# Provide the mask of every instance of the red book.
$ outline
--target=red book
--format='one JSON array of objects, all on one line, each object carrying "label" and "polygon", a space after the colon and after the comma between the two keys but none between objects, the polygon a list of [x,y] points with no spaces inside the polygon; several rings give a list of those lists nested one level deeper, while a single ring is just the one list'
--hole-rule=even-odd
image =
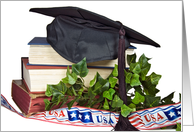
[{"label": "red book", "polygon": [[[22,112],[24,114],[28,116],[35,114],[39,112],[41,112],[45,111],[45,106],[44,99],[52,100],[51,99],[51,97],[46,97],[45,94],[40,93],[38,94],[30,94],[27,89],[26,85],[25,85],[23,80],[13,80],[12,83],[12,93],[11,91],[12,98],[13,100]],[[74,97],[69,96],[68,101],[61,107],[67,107],[67,103],[74,99]],[[51,110],[59,108],[60,104],[58,105],[53,107]],[[76,101],[73,105],[77,105]]]}]

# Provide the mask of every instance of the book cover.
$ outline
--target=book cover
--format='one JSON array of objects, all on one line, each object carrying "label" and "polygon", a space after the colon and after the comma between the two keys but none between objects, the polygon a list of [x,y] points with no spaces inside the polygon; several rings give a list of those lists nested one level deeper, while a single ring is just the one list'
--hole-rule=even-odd
[{"label": "book cover", "polygon": [[[24,82],[25,81],[21,79],[19,80],[12,80],[12,91],[11,93],[13,101],[15,102],[18,107],[22,112],[24,114],[28,116],[35,114],[39,112],[41,112],[45,111],[45,106],[44,99],[52,100],[51,99],[51,97],[46,97],[45,94],[30,94],[27,89],[28,89],[25,84]],[[67,107],[67,103],[74,99],[74,97],[70,97],[69,95],[68,101],[61,107]],[[60,104],[53,107],[52,110],[55,109],[59,108]],[[73,105],[77,105],[76,101]]]}]

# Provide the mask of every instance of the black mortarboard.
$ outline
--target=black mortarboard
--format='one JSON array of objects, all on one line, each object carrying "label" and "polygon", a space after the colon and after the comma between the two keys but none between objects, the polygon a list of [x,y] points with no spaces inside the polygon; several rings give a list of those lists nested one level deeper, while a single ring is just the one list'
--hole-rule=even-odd
[{"label": "black mortarboard", "polygon": [[[118,58],[119,86],[119,93],[123,101],[127,106],[127,97],[126,93],[124,72],[125,66],[125,50],[129,47],[131,42],[136,43],[150,45],[157,47],[161,46],[155,42],[147,37],[134,30],[122,25],[123,24],[117,21],[114,21],[106,17],[100,15],[80,8],[74,7],[55,7],[53,8],[34,8],[30,9],[31,12],[35,12],[46,15],[50,16],[55,17],[52,23],[47,25],[47,40],[54,49],[63,57],[71,62],[76,63],[80,61],[85,57],[88,63],[91,62],[105,60],[109,60]],[[126,118],[120,115],[119,120],[116,126],[115,125],[115,130],[123,131],[128,130],[128,131],[133,130],[133,131],[138,130],[134,126],[133,127],[126,116]]]},{"label": "black mortarboard", "polygon": [[[55,17],[52,23],[47,26],[47,40],[54,49],[63,57],[71,62],[76,63],[80,61],[85,57],[86,57],[88,63],[96,61],[116,59],[118,55],[118,48],[119,34],[118,34],[120,27],[120,23],[119,23],[108,18],[92,12],[76,7],[55,7],[53,8],[34,8],[30,9],[31,12],[35,12],[46,15],[50,16]],[[125,50],[130,46],[130,42],[135,43],[151,45],[157,47],[161,47],[157,43],[145,36],[136,31],[124,26],[126,39],[125,40]]]}]

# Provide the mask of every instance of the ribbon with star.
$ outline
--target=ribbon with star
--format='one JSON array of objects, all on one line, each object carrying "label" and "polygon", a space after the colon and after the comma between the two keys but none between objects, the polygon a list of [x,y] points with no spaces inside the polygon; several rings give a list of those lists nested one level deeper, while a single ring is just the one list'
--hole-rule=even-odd
[{"label": "ribbon with star", "polygon": [[[82,126],[87,127],[110,127],[115,126],[119,118],[119,113],[112,112],[101,110],[90,108],[85,107],[75,106],[70,109],[66,108],[62,108],[54,110],[41,112],[31,116],[27,117],[23,114],[15,110],[9,103],[3,95],[1,95],[1,105],[27,119],[34,119],[54,123],[66,125]],[[137,111],[130,114],[128,118],[132,125],[136,127],[137,129],[142,130],[148,130],[155,129],[167,126],[175,125],[177,123],[181,123],[181,103],[176,103],[178,104],[173,104],[156,107],[151,108]]]}]

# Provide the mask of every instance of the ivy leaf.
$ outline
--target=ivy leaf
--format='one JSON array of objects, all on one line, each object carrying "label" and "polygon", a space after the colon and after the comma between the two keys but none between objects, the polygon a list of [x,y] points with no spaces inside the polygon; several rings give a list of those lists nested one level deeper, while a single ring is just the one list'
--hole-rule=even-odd
[{"label": "ivy leaf", "polygon": [[130,71],[136,74],[139,74],[141,72],[141,68],[139,63],[138,62],[136,63],[131,63],[130,67]]},{"label": "ivy leaf", "polygon": [[139,104],[140,102],[144,102],[145,101],[145,97],[140,94],[137,92],[135,92],[135,96],[132,100],[133,103],[135,104]]},{"label": "ivy leaf", "polygon": [[45,110],[49,110],[50,108],[50,101],[48,99],[44,99],[45,106]]},{"label": "ivy leaf", "polygon": [[138,61],[140,65],[141,68],[143,68],[147,67],[148,63],[149,65],[147,57],[143,54],[142,54],[139,59]]},{"label": "ivy leaf", "polygon": [[174,96],[174,92],[172,92],[172,93],[162,99],[161,101],[163,105],[173,104],[174,102],[172,100]]},{"label": "ivy leaf", "polygon": [[131,78],[130,84],[132,87],[135,86],[141,85],[141,83],[139,79],[139,75],[137,74],[133,74]]},{"label": "ivy leaf", "polygon": [[129,103],[131,104],[127,106],[133,110],[130,112],[135,112],[136,110],[136,105],[132,103]]},{"label": "ivy leaf", "polygon": [[91,87],[89,87],[88,92],[88,94],[90,98],[91,99],[96,98],[94,97],[98,94],[94,93],[94,92]]},{"label": "ivy leaf", "polygon": [[105,79],[102,78],[98,72],[97,71],[97,75],[96,84],[93,86],[96,94],[100,94],[109,89],[109,81]]},{"label": "ivy leaf", "polygon": [[78,76],[74,73],[70,74],[67,75],[68,79],[68,83],[72,85],[76,83],[77,77]]},{"label": "ivy leaf", "polygon": [[148,72],[149,72],[151,65],[152,64],[147,63],[147,65],[146,66],[141,68],[141,70],[140,75],[142,80],[144,81]]},{"label": "ivy leaf", "polygon": [[90,87],[91,87],[95,84],[96,78],[97,75],[95,75],[94,79],[90,81]]},{"label": "ivy leaf", "polygon": [[109,105],[107,100],[106,98],[103,106],[104,109],[108,110],[109,109]]},{"label": "ivy leaf", "polygon": [[65,84],[64,84],[61,80],[58,84],[54,85],[47,84],[47,87],[48,91],[47,89],[45,94],[48,95],[49,98],[52,92],[52,94],[55,93],[61,95],[65,95],[65,94],[67,90],[67,88]]},{"label": "ivy leaf", "polygon": [[155,85],[157,85],[161,77],[161,75],[159,75],[153,72],[150,76],[151,80],[151,83]]},{"label": "ivy leaf", "polygon": [[119,79],[111,77],[110,76],[109,81],[111,88],[114,88],[118,80]]},{"label": "ivy leaf", "polygon": [[120,99],[118,95],[115,95],[113,100],[112,101],[112,106],[113,108],[117,107],[121,107],[123,105],[123,101]]},{"label": "ivy leaf", "polygon": [[136,54],[131,54],[133,55],[127,55],[127,62],[130,67],[131,63],[136,63]]},{"label": "ivy leaf", "polygon": [[78,91],[78,95],[80,95],[81,96],[84,90],[84,88],[82,86]]},{"label": "ivy leaf", "polygon": [[130,84],[131,81],[132,73],[128,72],[126,73],[125,82]]},{"label": "ivy leaf", "polygon": [[177,123],[176,122],[177,126],[176,131],[181,131],[181,124]]},{"label": "ivy leaf", "polygon": [[86,58],[84,58],[84,59],[77,63],[78,64],[73,64],[72,67],[72,72],[73,72],[80,76],[81,77],[85,77],[88,73],[89,71],[87,67]]},{"label": "ivy leaf", "polygon": [[143,90],[142,90],[141,86],[136,86],[134,87],[135,91],[136,92],[137,92],[143,96],[144,96]]},{"label": "ivy leaf", "polygon": [[118,75],[118,65],[116,63],[112,73],[114,77],[117,77]]},{"label": "ivy leaf", "polygon": [[145,103],[146,107],[150,108],[153,107],[159,106],[159,104],[161,97],[155,97],[148,95],[146,95],[145,98]]},{"label": "ivy leaf", "polygon": [[67,66],[66,76],[70,75],[71,74],[70,71],[69,66]]},{"label": "ivy leaf", "polygon": [[111,88],[107,91],[104,91],[103,93],[103,97],[108,98],[106,99],[112,100],[113,96],[115,92],[115,90]]},{"label": "ivy leaf", "polygon": [[69,111],[73,105],[80,97],[79,95],[78,97],[77,97],[73,100],[68,103],[67,104]]},{"label": "ivy leaf", "polygon": [[60,103],[62,95],[57,93],[53,93],[53,96],[51,100],[53,104],[54,103],[57,105]]},{"label": "ivy leaf", "polygon": [[59,107],[61,108],[67,101],[68,100],[68,96],[66,96],[62,101]]},{"label": "ivy leaf", "polygon": [[77,94],[73,86],[70,88],[72,92],[74,95],[75,96],[77,96]]},{"label": "ivy leaf", "polygon": [[47,85],[47,90],[46,88],[45,94],[47,97],[51,97],[53,94],[53,92],[50,86]]},{"label": "ivy leaf", "polygon": [[123,104],[121,108],[121,114],[123,117],[127,117],[132,111],[132,109],[130,108],[124,104]]}]

